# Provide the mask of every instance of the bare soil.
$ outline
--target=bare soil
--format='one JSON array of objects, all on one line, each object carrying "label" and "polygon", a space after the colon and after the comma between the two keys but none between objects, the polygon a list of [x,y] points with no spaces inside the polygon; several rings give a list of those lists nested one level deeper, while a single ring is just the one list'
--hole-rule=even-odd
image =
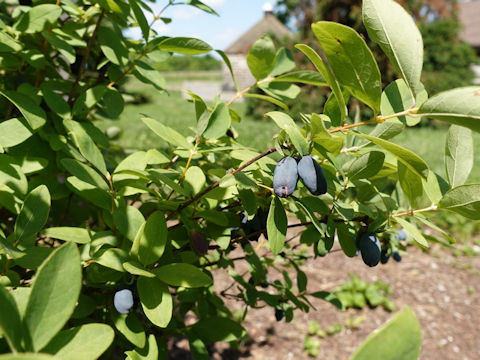
[{"label": "bare soil", "polygon": [[[320,290],[331,291],[337,286],[349,280],[348,274],[353,273],[358,274],[363,281],[373,282],[379,279],[389,284],[394,293],[391,298],[399,311],[406,304],[413,309],[421,324],[423,335],[423,343],[420,360],[480,360],[480,257],[453,257],[450,252],[434,245],[428,253],[423,252],[415,247],[411,247],[400,263],[391,260],[385,265],[379,265],[373,268],[365,266],[360,257],[348,258],[340,251],[333,251],[325,257],[310,260],[301,267],[308,277],[308,290],[311,292]],[[346,319],[363,315],[367,319],[355,330],[345,328],[339,333],[321,340],[320,352],[317,358],[339,360],[347,359],[372,331],[389,319],[393,315],[382,308],[340,311],[328,303],[311,297],[311,301],[317,310],[311,310],[308,314],[296,310],[294,320],[289,323],[275,321],[274,310],[268,307],[261,309],[249,310],[244,326],[252,340],[237,351],[228,350],[227,344],[216,344],[212,354],[213,359],[253,359],[257,360],[311,359],[304,351],[303,346],[310,320],[317,320],[324,330],[337,323],[344,324]],[[215,274],[215,288],[220,291],[229,285],[231,280],[220,271]],[[237,270],[241,272],[247,269],[245,264],[239,261]],[[229,302],[230,307],[240,309],[242,304],[238,302]],[[184,350],[182,359],[188,359],[189,355]],[[262,249],[259,253],[264,253],[267,249]]]}]

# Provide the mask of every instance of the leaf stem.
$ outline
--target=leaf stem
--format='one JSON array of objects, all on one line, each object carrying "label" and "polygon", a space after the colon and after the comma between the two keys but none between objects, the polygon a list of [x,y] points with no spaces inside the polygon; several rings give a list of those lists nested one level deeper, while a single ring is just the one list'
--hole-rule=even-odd
[{"label": "leaf stem", "polygon": [[429,207],[421,209],[411,210],[404,212],[393,214],[389,215],[392,217],[411,216],[412,216],[416,213],[426,212],[429,211],[434,211],[438,209],[438,206],[436,205],[432,205]]}]

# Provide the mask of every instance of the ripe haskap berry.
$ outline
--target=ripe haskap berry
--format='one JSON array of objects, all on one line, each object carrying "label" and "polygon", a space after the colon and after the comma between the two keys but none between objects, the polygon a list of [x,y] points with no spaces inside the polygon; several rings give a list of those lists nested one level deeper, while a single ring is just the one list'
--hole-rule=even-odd
[{"label": "ripe haskap berry", "polygon": [[392,257],[393,257],[394,260],[398,262],[400,262],[402,259],[401,255],[397,252],[395,252]]},{"label": "ripe haskap berry", "polygon": [[276,166],[274,172],[273,180],[273,184],[274,190],[276,195],[280,197],[287,197],[291,195],[295,190],[298,178],[297,166],[297,162],[291,157],[286,157],[279,161]]},{"label": "ripe haskap berry", "polygon": [[284,311],[280,309],[276,309],[275,312],[275,317],[277,321],[281,321],[283,319],[284,315]]},{"label": "ripe haskap berry", "polygon": [[123,289],[123,290],[117,291],[114,296],[114,305],[117,311],[122,314],[127,314],[132,306],[133,306],[134,301],[133,300],[133,295],[130,289]]},{"label": "ripe haskap berry", "polygon": [[305,186],[313,195],[321,195],[327,193],[327,183],[322,169],[320,165],[310,156],[305,156],[298,162],[298,174],[302,181]]},{"label": "ripe haskap berry", "polygon": [[380,261],[382,264],[386,264],[388,261],[390,257],[390,256],[386,254],[388,253],[386,251],[382,250],[381,253]]},{"label": "ripe haskap berry", "polygon": [[405,231],[406,230],[401,229],[399,231],[398,229],[397,236],[399,241],[402,241],[407,239],[408,235]]},{"label": "ripe haskap berry", "polygon": [[366,232],[361,234],[357,241],[357,245],[360,251],[363,260],[365,264],[371,267],[376,266],[380,260],[381,254],[381,247],[379,239],[372,233]]},{"label": "ripe haskap berry", "polygon": [[198,254],[201,255],[206,255],[208,251],[208,246],[209,246],[208,242],[203,234],[195,231],[191,233],[191,238],[193,250]]}]

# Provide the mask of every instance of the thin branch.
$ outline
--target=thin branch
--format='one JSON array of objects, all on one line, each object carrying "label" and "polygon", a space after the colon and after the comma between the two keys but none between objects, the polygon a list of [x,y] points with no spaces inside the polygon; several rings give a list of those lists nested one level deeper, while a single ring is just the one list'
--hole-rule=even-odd
[{"label": "thin branch", "polygon": [[239,99],[255,86],[256,86],[256,83],[246,88],[241,91],[236,93],[236,95],[229,100],[226,105],[229,106],[234,102]]},{"label": "thin branch", "polygon": [[412,216],[416,213],[426,212],[429,211],[434,211],[438,209],[437,205],[432,205],[429,207],[421,209],[411,210],[404,212],[393,214],[390,215],[390,217]]},{"label": "thin branch", "polygon": [[331,133],[339,132],[343,132],[346,130],[357,127],[362,126],[367,124],[376,123],[377,121],[378,120],[374,118],[369,120],[353,124],[345,125],[342,126],[337,128],[332,129],[328,131],[331,135]]},{"label": "thin branch", "polygon": [[[220,185],[220,181],[217,181],[209,186],[209,187],[186,202],[182,204],[172,213],[168,216],[167,220],[170,220],[173,216],[181,211],[187,207],[191,204],[198,200],[211,191],[216,188]],[[233,175],[244,169],[262,158],[272,153],[276,152],[276,148],[272,148],[253,158],[232,172],[230,173]]]}]

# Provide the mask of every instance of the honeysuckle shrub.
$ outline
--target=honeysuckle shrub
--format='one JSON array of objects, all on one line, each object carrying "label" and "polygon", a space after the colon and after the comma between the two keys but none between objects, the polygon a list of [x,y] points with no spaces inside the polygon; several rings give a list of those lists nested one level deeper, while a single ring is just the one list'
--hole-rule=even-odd
[{"label": "honeysuckle shrub", "polygon": [[[353,29],[333,22],[317,22],[312,27],[323,51],[320,55],[304,44],[295,47],[307,55],[318,71],[297,71],[286,49],[276,49],[267,35],[252,44],[246,61],[257,82],[225,102],[218,97],[211,103],[190,92],[190,105],[195,108],[196,127],[179,133],[152,117],[135,117],[167,143],[169,147],[126,153],[112,147],[108,137],[96,125],[99,119],[119,117],[125,107],[122,92],[127,91],[130,76],[165,92],[165,79],[153,67],[174,53],[193,55],[214,51],[206,42],[194,38],[158,36],[145,15],[152,12],[147,1],[70,0],[20,2],[11,0],[0,2],[0,205],[0,343],[1,359],[30,358],[94,359],[99,357],[166,358],[168,339],[187,337],[193,359],[209,358],[206,345],[220,341],[239,342],[247,333],[240,323],[249,309],[270,305],[273,315],[292,321],[295,311],[310,311],[312,298],[320,298],[341,309],[344,304],[326,289],[312,289],[301,266],[307,259],[327,256],[336,240],[347,257],[356,257],[358,235],[368,232],[378,238],[385,256],[406,249],[396,232],[403,227],[412,243],[426,250],[432,241],[451,247],[453,239],[429,220],[431,211],[451,211],[470,219],[480,219],[480,184],[464,184],[473,166],[472,131],[480,131],[480,87],[457,88],[438,94],[426,94],[420,81],[423,52],[422,38],[411,16],[393,0],[364,0],[362,16],[370,37],[380,45],[398,72],[399,78],[382,90],[381,74],[365,41]],[[398,358],[417,358],[421,342],[420,328],[413,312],[406,308],[355,352],[354,359],[371,359],[371,350],[386,360],[393,352]],[[264,114],[280,128],[272,147],[259,152],[236,142],[234,128],[242,126],[240,116],[231,106],[237,99],[254,96],[277,105],[277,110]],[[445,158],[446,174],[435,174],[419,156],[389,140],[417,123],[433,118],[451,124],[444,148],[437,153]],[[290,156],[297,160],[309,154],[320,164],[327,183],[327,193],[314,197],[300,181],[292,195],[279,199],[272,190],[273,171],[279,158]],[[302,114],[295,122],[283,100],[298,95],[298,82],[332,89],[323,113]],[[346,104],[351,96],[363,103],[375,113],[371,120],[360,122],[358,112],[347,112]],[[213,283],[216,269],[225,269],[233,285],[216,292]],[[230,297],[245,303],[243,314],[232,313],[225,301]],[[138,41],[125,38],[122,29],[138,26],[143,37]],[[198,0],[189,0],[181,5],[192,6],[216,15],[212,9]],[[288,227],[302,228],[300,239],[287,238]],[[238,273],[235,263],[248,262],[248,273]],[[382,339],[393,334],[398,340],[394,347]],[[377,124],[367,135],[361,125]],[[423,228],[435,228],[434,235],[424,235]],[[229,60],[221,50],[216,51],[230,68]],[[160,13],[152,21],[171,21]],[[165,8],[179,4],[169,0]]]}]

